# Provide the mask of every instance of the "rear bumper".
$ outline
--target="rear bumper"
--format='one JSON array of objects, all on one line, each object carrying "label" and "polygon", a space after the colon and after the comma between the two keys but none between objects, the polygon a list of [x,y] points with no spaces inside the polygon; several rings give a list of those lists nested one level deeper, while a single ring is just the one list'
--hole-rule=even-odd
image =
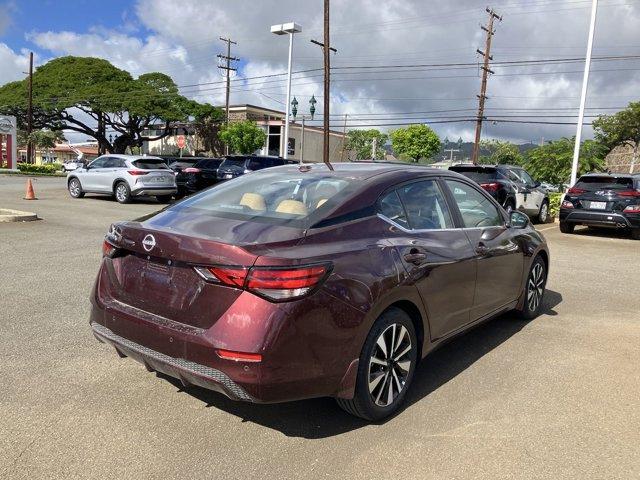
[{"label": "rear bumper", "polygon": [[141,196],[147,196],[170,195],[174,195],[178,191],[176,187],[144,187],[131,191],[131,195],[136,197]]},{"label": "rear bumper", "polygon": [[560,209],[560,221],[578,225],[595,226],[615,228],[640,228],[640,215],[623,215],[619,213],[609,212],[587,211],[589,210]]},{"label": "rear bumper", "polygon": [[253,402],[254,400],[245,390],[234,382],[224,373],[211,367],[179,358],[174,358],[134,342],[118,335],[106,327],[97,323],[92,323],[91,326],[95,337],[100,341],[114,346],[119,355],[129,357],[145,365],[147,370],[160,372],[180,380],[185,385],[195,385],[219,392],[234,400]]}]

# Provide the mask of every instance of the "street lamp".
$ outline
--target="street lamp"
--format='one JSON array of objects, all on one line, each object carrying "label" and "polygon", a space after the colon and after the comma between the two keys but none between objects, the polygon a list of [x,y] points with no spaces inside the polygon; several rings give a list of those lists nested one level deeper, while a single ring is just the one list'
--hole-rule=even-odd
[{"label": "street lamp", "polygon": [[302,31],[302,27],[294,22],[290,22],[288,23],[280,24],[271,26],[271,33],[278,35],[283,35],[288,34],[289,38],[288,74],[287,87],[286,108],[285,121],[285,130],[284,134],[285,144],[283,158],[288,159],[288,144],[290,105],[292,62],[293,40],[293,35]]},{"label": "street lamp", "polygon": [[293,116],[294,121],[295,121],[297,114],[297,110],[298,102],[295,96],[291,102],[292,110],[291,112]]},{"label": "street lamp", "polygon": [[317,102],[314,95],[313,94],[311,98],[309,101],[310,107],[310,111],[311,119],[313,120],[316,109],[315,106]]}]

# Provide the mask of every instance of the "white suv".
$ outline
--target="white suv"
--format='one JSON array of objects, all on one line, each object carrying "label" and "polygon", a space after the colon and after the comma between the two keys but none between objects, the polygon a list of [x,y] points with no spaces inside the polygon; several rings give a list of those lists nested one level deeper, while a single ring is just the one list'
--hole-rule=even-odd
[{"label": "white suv", "polygon": [[170,201],[172,197],[177,191],[174,172],[166,165],[165,161],[157,157],[108,154],[97,158],[86,167],[75,170],[67,175],[67,184],[70,195],[74,198],[82,198],[85,193],[91,193],[113,195],[119,203],[129,203],[133,197],[154,196],[161,202],[165,203]]}]

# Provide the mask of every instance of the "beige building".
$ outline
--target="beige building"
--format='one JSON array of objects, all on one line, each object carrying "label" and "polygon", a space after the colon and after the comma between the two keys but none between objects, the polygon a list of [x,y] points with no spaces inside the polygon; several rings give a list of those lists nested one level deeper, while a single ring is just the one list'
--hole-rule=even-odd
[{"label": "beige building", "polygon": [[[54,148],[38,149],[34,152],[34,156],[35,164],[40,165],[54,163],[62,163],[66,161],[72,161],[77,160],[80,152],[84,161],[90,161],[98,157],[98,150],[97,146],[81,146],[73,147],[66,144],[57,144]],[[26,146],[22,147],[18,147],[18,153],[17,157],[19,162],[26,162],[27,156],[27,151]]]},{"label": "beige building", "polygon": [[[244,121],[248,120],[253,121],[264,130],[267,136],[264,146],[255,153],[261,155],[284,156],[284,140],[283,136],[285,112],[265,108],[252,105],[236,105],[229,108],[230,122]],[[304,126],[299,122],[291,122],[289,128],[289,159],[300,160],[307,162],[322,162],[323,128]],[[200,147],[201,143],[192,128],[185,126],[177,128],[171,135],[159,140],[147,142],[143,145],[143,152],[152,155],[176,155],[180,152],[177,145],[179,136],[185,136],[186,146],[181,154],[186,155],[194,155]],[[331,161],[349,160],[349,153],[346,149],[346,139],[344,133],[331,130],[330,135],[330,157]],[[152,136],[161,133],[153,130],[148,133]]]},{"label": "beige building", "polygon": [[640,173],[640,158],[636,160],[635,165],[632,166],[633,160],[633,147],[629,145],[620,145],[622,146],[615,147],[607,156],[605,160],[607,169],[615,173]]}]

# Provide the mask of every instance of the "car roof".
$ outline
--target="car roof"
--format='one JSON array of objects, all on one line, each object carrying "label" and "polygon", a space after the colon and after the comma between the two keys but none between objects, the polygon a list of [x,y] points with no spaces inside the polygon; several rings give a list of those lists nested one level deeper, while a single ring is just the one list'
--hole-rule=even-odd
[{"label": "car roof", "polygon": [[150,159],[155,160],[166,160],[160,157],[147,155],[136,155],[116,154],[105,154],[97,158],[106,157],[119,158],[125,160],[133,161],[142,160],[146,160]]},{"label": "car roof", "polygon": [[465,163],[456,164],[451,166],[450,168],[459,167],[465,167],[486,168],[511,168],[524,169],[524,167],[516,165],[504,164],[481,164]]},{"label": "car roof", "polygon": [[581,178],[586,177],[600,177],[623,178],[630,178],[632,179],[634,178],[638,175],[636,174],[617,173],[613,172],[603,172],[599,173],[595,172],[591,172],[591,173],[584,174],[580,176]]}]

